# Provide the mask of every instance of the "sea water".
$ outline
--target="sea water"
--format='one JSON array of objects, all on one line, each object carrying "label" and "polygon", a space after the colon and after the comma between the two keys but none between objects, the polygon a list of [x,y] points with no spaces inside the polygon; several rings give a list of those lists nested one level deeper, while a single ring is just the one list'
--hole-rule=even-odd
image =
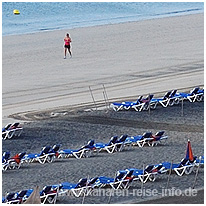
[{"label": "sea water", "polygon": [[[30,33],[41,32],[50,30],[69,29],[80,27],[84,27],[100,25],[111,24],[135,21],[139,21],[149,19],[169,17],[169,16],[184,15],[204,12],[204,2],[2,2],[2,35],[13,35]],[[17,8],[20,12],[20,15],[14,15],[12,11]]]}]

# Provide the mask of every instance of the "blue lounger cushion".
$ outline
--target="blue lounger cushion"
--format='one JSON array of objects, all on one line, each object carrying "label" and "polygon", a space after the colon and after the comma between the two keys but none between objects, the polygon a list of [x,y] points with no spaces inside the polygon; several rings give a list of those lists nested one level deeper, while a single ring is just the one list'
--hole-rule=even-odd
[{"label": "blue lounger cushion", "polygon": [[41,154],[34,153],[32,154],[26,154],[22,159],[22,160],[26,160],[33,159],[41,156],[39,155]]},{"label": "blue lounger cushion", "polygon": [[94,147],[98,149],[105,148],[107,146],[109,146],[109,144],[105,143],[107,144],[103,143],[97,143],[93,145],[96,146]]},{"label": "blue lounger cushion", "polygon": [[131,143],[139,141],[143,139],[143,136],[141,135],[136,135],[138,136],[127,137],[125,142],[127,143]]},{"label": "blue lounger cushion", "polygon": [[66,190],[74,189],[75,188],[77,184],[74,183],[64,182],[62,184],[61,182],[62,188],[63,189],[68,189]]},{"label": "blue lounger cushion", "polygon": [[143,170],[134,168],[130,168],[126,170],[131,171],[133,171],[133,174],[134,176],[143,175]]},{"label": "blue lounger cushion", "polygon": [[60,154],[73,154],[74,152],[78,152],[79,150],[65,149],[64,150],[60,150],[59,153]]},{"label": "blue lounger cushion", "polygon": [[102,184],[109,184],[114,182],[114,178],[107,177],[103,176],[100,176],[97,181],[98,182]]},{"label": "blue lounger cushion", "polygon": [[178,163],[173,163],[173,164],[169,162],[164,162],[162,163],[163,167],[167,168],[165,169],[170,169],[171,168],[172,169],[180,167],[180,164]]}]

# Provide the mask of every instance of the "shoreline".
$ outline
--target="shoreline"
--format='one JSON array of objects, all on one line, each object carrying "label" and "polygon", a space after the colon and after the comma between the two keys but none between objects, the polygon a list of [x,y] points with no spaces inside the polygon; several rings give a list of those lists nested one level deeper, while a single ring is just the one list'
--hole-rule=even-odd
[{"label": "shoreline", "polygon": [[140,22],[151,21],[160,19],[178,17],[194,15],[197,15],[204,14],[204,11],[200,12],[191,14],[181,14],[172,16],[160,17],[150,18],[146,19],[136,20],[133,21],[133,20],[125,22],[113,23],[107,23],[99,25],[83,26],[71,28],[67,28],[67,29],[65,28],[50,30],[36,31],[36,32],[20,34],[15,34],[3,35],[2,33],[2,37],[6,37],[9,36],[7,37],[14,36],[12,37],[19,36],[30,35],[34,35],[38,33],[52,32],[59,31],[64,31],[64,33],[69,30],[72,30],[84,28],[88,28],[99,27],[113,25],[123,24],[134,23]]}]

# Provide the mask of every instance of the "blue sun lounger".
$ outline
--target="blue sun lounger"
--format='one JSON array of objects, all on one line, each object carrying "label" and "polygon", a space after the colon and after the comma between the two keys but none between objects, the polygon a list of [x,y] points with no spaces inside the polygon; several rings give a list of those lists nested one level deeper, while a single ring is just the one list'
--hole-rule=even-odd
[{"label": "blue sun lounger", "polygon": [[116,173],[115,178],[114,178],[103,176],[98,177],[98,178],[96,182],[96,186],[101,188],[104,187],[110,186],[112,188],[116,190],[121,188],[125,189],[128,188],[129,184],[130,183],[131,183],[133,179],[132,180],[132,175],[133,171],[131,169],[130,171],[126,170],[121,170]]},{"label": "blue sun lounger", "polygon": [[164,131],[160,131],[156,133],[157,134],[151,135],[151,137],[153,139],[149,140],[149,139],[145,142],[149,145],[147,146],[154,146],[158,145],[158,144],[163,142],[164,141],[168,139],[168,138],[169,137],[164,135],[165,132]]},{"label": "blue sun lounger", "polygon": [[30,190],[23,190],[19,192],[13,193],[14,192],[8,193],[7,193],[5,197],[2,197],[2,203],[13,204],[21,204],[29,197],[33,190],[32,189]]},{"label": "blue sun lounger", "polygon": [[45,186],[41,192],[40,190],[40,197],[42,204],[48,203],[51,204],[55,204],[58,196],[58,194],[62,186],[63,185],[48,185],[50,186]]},{"label": "blue sun lounger", "polygon": [[8,138],[9,139],[10,139],[14,136],[19,137],[21,134],[23,130],[23,129],[20,125],[20,123],[16,122],[12,124],[8,124],[3,128],[2,129],[2,139],[4,139],[4,140]]},{"label": "blue sun lounger", "polygon": [[128,136],[129,135],[121,135],[120,137],[116,136],[111,137],[110,141],[107,143],[100,143],[102,142],[94,144],[95,150],[96,151],[99,153],[101,151],[107,151],[108,153],[112,153],[118,151],[122,151],[126,145],[126,140]]},{"label": "blue sun lounger", "polygon": [[202,93],[201,92],[199,87],[196,87],[194,88],[189,92],[191,93],[180,93],[178,94],[182,96],[181,97],[185,100],[186,99],[190,101],[191,102],[195,102],[198,96],[199,96],[199,100],[200,98],[200,96],[204,94]]},{"label": "blue sun lounger", "polygon": [[167,107],[169,104],[170,99],[170,95],[172,91],[167,91],[169,92],[166,92],[164,96],[161,98],[152,98],[150,102],[150,107],[153,109],[155,109],[157,106],[159,104],[164,107]]},{"label": "blue sun lounger", "polygon": [[152,141],[153,140],[152,136],[152,132],[146,132],[142,135],[140,135],[129,137],[125,140],[127,141],[125,142],[130,143],[134,146],[136,146],[136,145],[140,147],[143,147],[146,143],[147,145],[148,141]]},{"label": "blue sun lounger", "polygon": [[[41,201],[42,204],[47,204],[47,203],[51,204],[55,204],[60,190],[62,186],[60,185],[47,185],[49,186],[45,186],[39,193],[39,197]],[[27,190],[24,200],[25,202],[28,199],[34,190],[32,189],[28,189],[30,190]]]},{"label": "blue sun lounger", "polygon": [[[14,200],[14,203],[16,203],[16,198],[17,194],[15,193],[7,193],[5,197],[2,197],[2,203],[12,204]],[[18,201],[17,202],[18,204]]]},{"label": "blue sun lounger", "polygon": [[99,153],[101,151],[107,151],[108,153],[112,153],[116,151],[117,151],[116,144],[118,140],[118,136],[113,136],[108,143],[100,143],[102,142],[98,143],[95,143],[94,146],[95,147],[97,152]]},{"label": "blue sun lounger", "polygon": [[154,95],[153,94],[149,94],[146,98],[141,99],[139,104],[133,105],[132,107],[135,111],[139,111],[140,112],[144,110],[148,110],[150,106],[150,103]]},{"label": "blue sun lounger", "polygon": [[181,176],[185,174],[190,174],[192,171],[194,167],[194,164],[193,163],[185,162],[181,161],[183,162],[177,163],[163,162],[162,164],[165,169],[166,172],[166,170],[169,171],[171,169],[173,171],[179,176]]},{"label": "blue sun lounger", "polygon": [[140,101],[142,100],[143,96],[139,96],[137,100],[134,102],[128,101],[120,103],[115,103],[117,102],[112,103],[111,106],[115,112],[116,111],[123,110],[123,109],[128,110],[132,108],[132,106],[137,105],[141,103]]},{"label": "blue sun lounger", "polygon": [[64,149],[60,150],[58,154],[60,155],[57,157],[61,158],[63,157],[65,158],[74,157],[78,159],[85,157],[90,157],[95,149],[94,140],[89,140],[89,142],[85,145],[83,146],[79,149]]},{"label": "blue sun lounger", "polygon": [[37,161],[38,162],[42,164],[46,163],[47,162],[51,163],[53,160],[56,154],[52,148],[51,146],[46,146],[44,147],[43,147],[40,153],[38,153],[26,154],[22,160],[23,162],[27,162],[29,163]]},{"label": "blue sun lounger", "polygon": [[84,178],[80,179],[77,183],[64,182],[59,185],[61,185],[61,189],[59,191],[59,195],[62,196],[66,195],[68,196],[72,196],[79,197],[84,194],[87,195],[91,192],[94,187],[96,187],[96,184],[95,184],[98,178],[98,177],[90,179]]},{"label": "blue sun lounger", "polygon": [[171,94],[169,96],[169,101],[168,105],[171,106],[175,105],[176,103],[176,105],[179,104],[179,103],[182,98],[182,96],[178,94],[176,89],[172,90]]},{"label": "blue sun lounger", "polygon": [[126,135],[122,135],[118,138],[120,139],[116,139],[118,140],[115,142],[116,147],[116,151],[120,151],[119,152],[123,150],[127,144],[126,145],[126,140],[128,136],[129,135],[124,134]]},{"label": "blue sun lounger", "polygon": [[126,139],[125,144],[132,145],[137,145],[137,142],[141,142],[143,139],[144,138],[143,135],[138,135],[136,136],[128,136]]},{"label": "blue sun lounger", "polygon": [[132,169],[133,173],[133,179],[134,181],[138,180],[142,182],[142,183],[146,183],[148,180],[154,182],[156,178],[157,175],[166,173],[167,172],[163,166],[162,164],[159,164],[155,165],[148,165],[143,169],[145,170],[141,169],[131,168],[125,170],[131,171]]}]

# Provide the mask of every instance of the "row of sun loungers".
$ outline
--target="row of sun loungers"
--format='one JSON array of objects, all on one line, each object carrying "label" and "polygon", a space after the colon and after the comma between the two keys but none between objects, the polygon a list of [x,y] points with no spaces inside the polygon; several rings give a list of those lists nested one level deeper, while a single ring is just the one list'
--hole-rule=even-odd
[{"label": "row of sun loungers", "polygon": [[146,145],[149,146],[154,146],[167,139],[169,137],[164,135],[164,131],[160,131],[153,135],[152,132],[146,132],[142,135],[133,136],[123,135],[119,137],[117,136],[113,136],[108,143],[97,143],[93,140],[91,140],[85,145],[78,149],[60,149],[60,145],[54,145],[53,147],[49,146],[43,147],[40,153],[36,153],[26,154],[26,152],[20,153],[10,158],[10,152],[4,152],[2,156],[2,170],[13,169],[19,169],[22,163],[27,163],[38,162],[42,164],[54,162],[55,158],[69,158],[73,157],[78,159],[83,158],[89,157],[95,153],[97,154],[104,151],[110,153],[119,152],[127,147],[136,146],[142,147]]},{"label": "row of sun loungers", "polygon": [[12,157],[9,156],[11,156],[10,152],[4,152],[2,156],[2,170],[13,169],[19,169],[22,163],[25,163],[38,162],[42,164],[46,163],[46,162],[50,163],[54,161],[54,160],[58,155],[58,151],[60,147],[60,145],[54,145],[53,147],[47,146],[42,148],[41,152],[40,153],[26,154],[26,152],[19,153]]},{"label": "row of sun loungers", "polygon": [[20,136],[23,130],[23,129],[20,125],[20,123],[16,122],[12,124],[11,123],[7,124],[3,129],[2,127],[2,139],[10,139],[15,136],[18,137]]},{"label": "row of sun loungers", "polygon": [[204,99],[204,89],[200,89],[199,87],[196,87],[189,92],[191,93],[185,93],[179,92],[178,93],[176,89],[171,91],[166,92],[164,96],[160,98],[154,98],[154,96],[153,94],[149,94],[147,97],[143,98],[143,96],[139,96],[135,102],[125,102],[117,103],[115,102],[111,104],[111,107],[115,110],[113,111],[127,110],[134,109],[132,110],[139,111],[148,110],[149,108],[154,109],[158,106],[156,105],[160,105],[163,107],[173,106],[175,104],[180,104],[178,103],[182,100],[188,100],[191,102],[199,101],[203,101]]},{"label": "row of sun loungers", "polygon": [[[185,158],[179,163],[164,162],[160,164],[154,165],[147,165],[144,169],[130,168],[123,170],[117,171],[114,178],[103,176],[93,178],[89,179],[90,178],[84,178],[80,179],[77,183],[64,182],[60,184],[45,186],[39,195],[42,203],[56,203],[57,197],[67,195],[72,195],[76,197],[80,197],[82,195],[88,196],[95,188],[100,188],[109,187],[115,190],[120,189],[127,189],[133,182],[138,181],[144,184],[148,181],[154,182],[158,176],[167,173],[171,170],[179,176],[183,176],[185,174],[190,174],[193,170],[193,168],[200,165],[204,165],[204,158],[203,156],[198,159],[194,158],[192,162],[189,159]],[[12,203],[22,203],[27,200],[33,191],[32,188],[28,190],[24,190],[16,193],[7,193],[5,197],[3,197],[2,202],[11,204]]]},{"label": "row of sun loungers", "polygon": [[[199,101],[203,101],[204,99],[204,89],[200,89],[199,87],[196,87],[189,92],[191,93],[178,93],[177,90],[170,91],[166,92],[164,96],[161,98],[154,98],[154,94],[150,94],[146,97],[144,99],[143,96],[138,97],[138,99],[134,102],[133,102],[111,103],[112,108],[116,111],[134,109],[135,111],[139,111],[148,110],[149,108],[154,109],[156,108],[158,104],[164,107],[166,107],[171,106],[175,104],[179,104],[180,100],[188,100],[191,102]],[[18,122],[16,122],[12,124],[11,123],[7,124],[3,129],[2,127],[2,139],[10,139],[15,136],[20,136],[23,130],[23,129]]]},{"label": "row of sun loungers", "polygon": [[[2,197],[2,203],[13,204],[21,204],[23,203],[29,198],[33,191],[33,189],[27,189],[29,190],[24,190],[14,193],[7,193],[5,197]],[[57,197],[59,192],[60,187],[56,186],[57,187],[51,186],[45,186],[39,194],[40,200],[42,204],[48,203],[51,204],[55,204],[56,202]]]}]

